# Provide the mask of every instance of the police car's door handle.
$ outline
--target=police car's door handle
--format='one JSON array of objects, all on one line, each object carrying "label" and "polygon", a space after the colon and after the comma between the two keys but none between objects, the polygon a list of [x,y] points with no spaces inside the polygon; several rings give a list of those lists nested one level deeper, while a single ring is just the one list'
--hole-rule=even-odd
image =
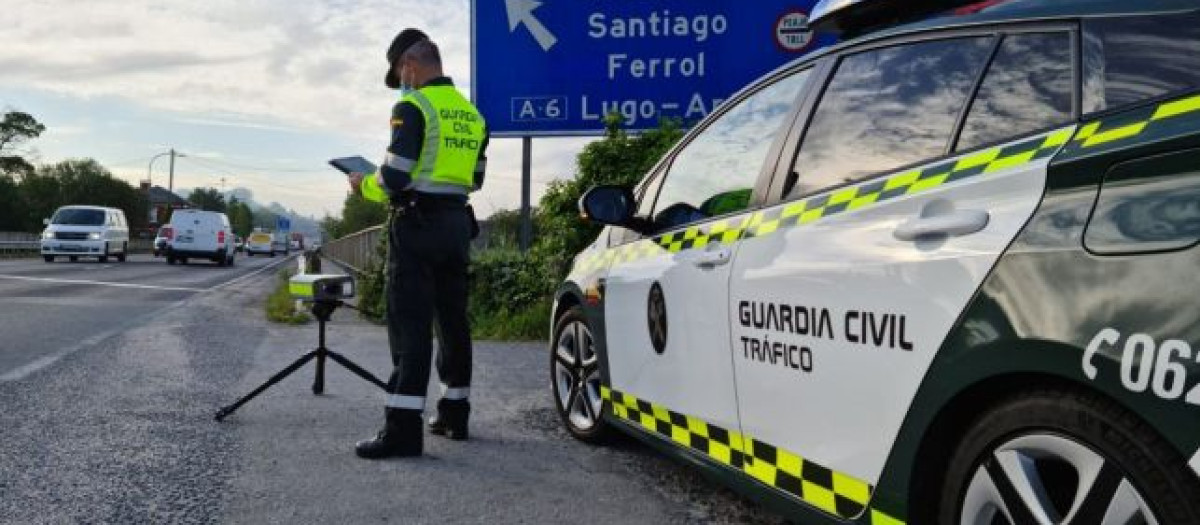
[{"label": "police car's door handle", "polygon": [[914,241],[931,237],[948,236],[961,236],[977,232],[985,228],[989,222],[990,216],[987,211],[979,210],[955,210],[948,213],[911,219],[899,225],[893,232],[895,238],[902,241]]},{"label": "police car's door handle", "polygon": [[727,264],[732,259],[732,250],[725,247],[715,249],[686,252],[682,255],[681,259],[702,268],[711,268]]}]

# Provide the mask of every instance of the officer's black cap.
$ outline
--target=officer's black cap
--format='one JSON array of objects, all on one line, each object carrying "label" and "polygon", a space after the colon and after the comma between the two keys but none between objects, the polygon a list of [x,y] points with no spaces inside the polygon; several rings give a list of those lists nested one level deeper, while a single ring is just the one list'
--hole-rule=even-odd
[{"label": "officer's black cap", "polygon": [[394,65],[408,48],[420,41],[429,39],[427,35],[419,29],[411,28],[406,28],[397,35],[393,41],[387,52],[387,59],[389,66],[385,78],[385,82],[388,87],[394,89],[399,88],[400,81],[394,72]]}]

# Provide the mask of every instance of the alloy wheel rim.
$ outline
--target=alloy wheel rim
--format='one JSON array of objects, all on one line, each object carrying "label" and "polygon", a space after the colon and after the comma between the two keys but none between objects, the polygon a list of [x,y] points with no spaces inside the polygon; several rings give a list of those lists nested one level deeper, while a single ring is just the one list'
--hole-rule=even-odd
[{"label": "alloy wheel rim", "polygon": [[1067,437],[1045,433],[1023,435],[997,446],[978,466],[961,501],[960,523],[965,525],[1026,524],[1051,525],[1156,525],[1160,523],[1142,495],[1118,465],[1085,445]]},{"label": "alloy wheel rim", "polygon": [[564,414],[572,426],[581,431],[587,431],[595,427],[601,410],[600,379],[598,363],[591,332],[583,322],[576,321],[567,325],[560,333],[554,349],[554,376],[557,403],[560,413]]}]

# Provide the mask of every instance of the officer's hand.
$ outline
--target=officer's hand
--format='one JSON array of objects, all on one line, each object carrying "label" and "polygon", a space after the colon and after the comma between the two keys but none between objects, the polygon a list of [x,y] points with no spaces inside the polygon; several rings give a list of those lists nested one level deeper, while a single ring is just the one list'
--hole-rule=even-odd
[{"label": "officer's hand", "polygon": [[350,185],[353,192],[357,194],[361,192],[361,183],[365,174],[358,172],[353,172],[349,174],[348,179]]}]

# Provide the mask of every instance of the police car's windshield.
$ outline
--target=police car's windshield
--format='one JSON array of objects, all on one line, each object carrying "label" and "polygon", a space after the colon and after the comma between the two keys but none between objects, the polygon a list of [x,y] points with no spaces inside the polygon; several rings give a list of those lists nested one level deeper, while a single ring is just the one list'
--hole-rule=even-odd
[{"label": "police car's windshield", "polygon": [[105,214],[103,210],[71,208],[59,210],[54,216],[52,220],[52,224],[69,225],[98,226],[104,224],[105,218]]}]

